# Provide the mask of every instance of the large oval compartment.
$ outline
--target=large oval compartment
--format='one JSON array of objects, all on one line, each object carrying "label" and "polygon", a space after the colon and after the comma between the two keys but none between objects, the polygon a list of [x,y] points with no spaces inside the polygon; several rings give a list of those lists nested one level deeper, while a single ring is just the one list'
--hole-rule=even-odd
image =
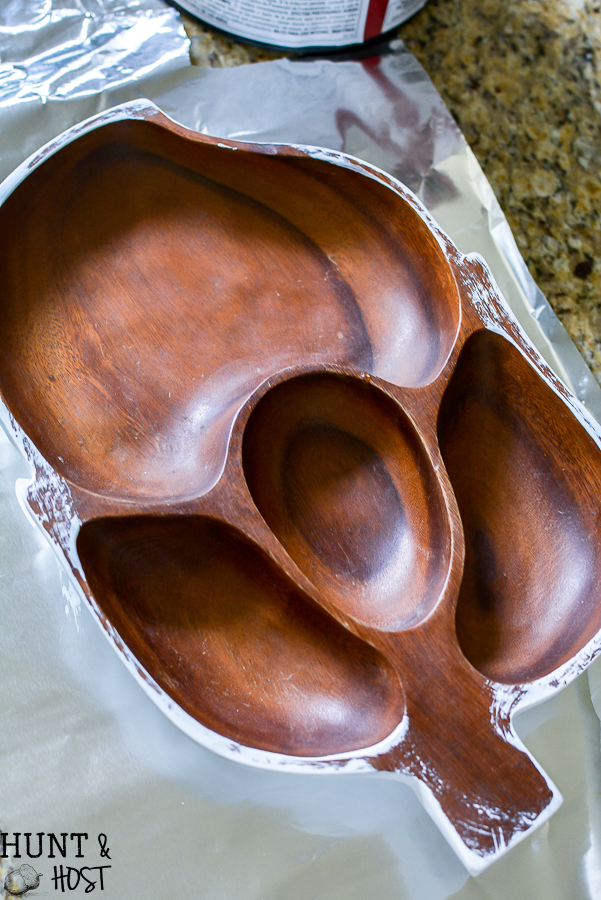
[{"label": "large oval compartment", "polygon": [[265,377],[291,365],[331,363],[356,366],[400,384],[421,384],[435,377],[453,345],[460,313],[457,289],[444,254],[423,220],[407,201],[381,183],[356,171],[286,149],[263,152],[231,148],[149,121],[112,121],[73,140],[33,169],[0,208],[0,265],[3,275],[0,388],[13,415],[55,470],[72,482],[91,491],[120,499],[182,498],[202,494],[215,484],[223,468],[229,431],[236,412]]}]

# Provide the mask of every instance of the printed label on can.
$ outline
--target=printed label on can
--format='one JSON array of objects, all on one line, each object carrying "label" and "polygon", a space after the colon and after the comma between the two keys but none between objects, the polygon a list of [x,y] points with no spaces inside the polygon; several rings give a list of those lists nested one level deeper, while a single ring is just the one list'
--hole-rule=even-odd
[{"label": "printed label on can", "polygon": [[360,43],[398,25],[424,4],[425,0],[183,0],[179,0],[180,5],[211,25],[241,37],[282,47],[297,48],[318,46],[337,47]]}]

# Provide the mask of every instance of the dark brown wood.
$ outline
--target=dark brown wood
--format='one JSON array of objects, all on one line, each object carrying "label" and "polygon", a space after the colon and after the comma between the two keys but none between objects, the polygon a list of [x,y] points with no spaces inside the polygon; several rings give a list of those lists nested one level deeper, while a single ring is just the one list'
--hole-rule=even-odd
[{"label": "dark brown wood", "polygon": [[201,494],[216,482],[224,462],[229,428],[242,402],[268,375],[292,365],[340,362],[373,371],[396,382],[415,384],[435,376],[451,348],[460,304],[451,277],[438,274],[443,255],[425,229],[422,260],[399,253],[392,222],[387,229],[373,221],[378,198],[362,209],[352,202],[365,178],[348,173],[350,200],[337,187],[338,174],[328,163],[231,150],[178,138],[171,130],[146,122],[120,122],[83,136],[38,167],[4,204],[0,228],[0,266],[4,279],[0,379],[5,399],[26,432],[58,473],[89,490],[121,498],[167,499]]},{"label": "dark brown wood", "polygon": [[214,730],[241,743],[274,752],[313,756],[345,752],[385,738],[404,715],[403,691],[395,671],[382,655],[337,624],[287,578],[261,549],[225,524],[203,516],[134,517],[93,520],[82,527],[77,545],[89,585],[111,621],[138,658],[182,708]]},{"label": "dark brown wood", "polygon": [[441,489],[417,430],[396,401],[366,380],[323,373],[303,376],[278,384],[261,399],[246,424],[243,448],[243,466],[250,493],[267,524],[306,577],[344,613],[367,626],[394,631],[417,625],[431,611],[441,596],[451,563],[451,535]]},{"label": "dark brown wood", "polygon": [[528,682],[547,674],[569,660],[601,627],[601,555],[599,550],[601,461],[598,446],[574,418],[572,413],[511,344],[497,334],[479,330],[466,344],[440,410],[439,430],[442,453],[458,502],[466,537],[466,565],[457,607],[457,634],[465,655],[483,674],[504,683]]},{"label": "dark brown wood", "polygon": [[426,786],[469,856],[485,861],[525,832],[555,804],[554,788],[519,745],[509,720],[514,704],[531,691],[559,687],[598,650],[601,624],[601,457],[598,434],[535,354],[499,300],[482,265],[463,258],[405,192],[369,168],[288,148],[220,144],[139,109],[123,122],[110,119],[38,160],[0,209],[0,269],[2,276],[0,390],[37,475],[30,491],[31,507],[66,557],[116,648],[167,696],[166,713],[175,704],[210,732],[246,760],[245,747],[339,768],[349,753],[373,768],[414,775]]}]

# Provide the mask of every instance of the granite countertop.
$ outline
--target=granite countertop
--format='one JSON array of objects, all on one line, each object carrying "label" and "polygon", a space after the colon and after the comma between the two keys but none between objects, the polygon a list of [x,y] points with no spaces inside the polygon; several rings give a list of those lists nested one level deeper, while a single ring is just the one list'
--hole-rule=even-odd
[{"label": "granite countertop", "polygon": [[[398,29],[398,35],[426,69],[470,144],[505,211],[521,251],[532,274],[600,382],[601,376],[601,84],[597,67],[601,65],[601,0],[478,0],[429,0],[424,9]],[[276,58],[284,54],[240,44],[184,17],[184,24],[191,38],[191,61],[201,66],[229,66]]]}]

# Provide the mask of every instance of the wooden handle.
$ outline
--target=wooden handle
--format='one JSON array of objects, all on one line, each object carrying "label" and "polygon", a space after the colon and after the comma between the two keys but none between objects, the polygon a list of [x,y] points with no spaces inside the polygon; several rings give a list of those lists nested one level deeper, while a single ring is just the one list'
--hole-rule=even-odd
[{"label": "wooden handle", "polygon": [[[511,689],[482,679],[465,661],[459,652],[455,653],[449,648],[443,655],[426,653],[430,643],[429,628],[425,627],[420,633],[405,636],[403,652],[408,727],[403,739],[395,748],[372,762],[378,769],[398,772],[418,779],[417,792],[425,807],[470,872],[476,874],[545,821],[561,804],[562,799],[557,789],[528,753],[513,730],[509,717]],[[429,660],[427,681],[424,677],[424,661]]]},{"label": "wooden handle", "polygon": [[[446,741],[440,742],[440,727],[435,737],[430,730],[426,735],[418,734],[414,718],[402,749],[398,748],[386,756],[386,764],[380,767],[415,777],[412,785],[423,805],[454,851],[471,874],[476,875],[546,821],[562,803],[562,797],[556,787],[521,746],[514,733],[504,738],[491,732],[484,738],[465,733],[459,722],[456,731],[451,731]],[[437,753],[439,743],[443,752]]]}]

